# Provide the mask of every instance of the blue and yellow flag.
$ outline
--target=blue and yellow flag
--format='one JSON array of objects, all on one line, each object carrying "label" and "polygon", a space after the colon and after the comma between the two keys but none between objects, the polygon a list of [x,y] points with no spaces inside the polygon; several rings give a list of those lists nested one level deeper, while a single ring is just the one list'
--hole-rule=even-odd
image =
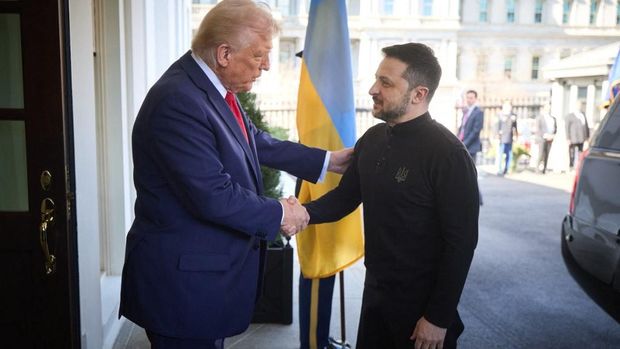
[{"label": "blue and yellow flag", "polygon": [[609,86],[604,99],[603,103],[603,107],[606,107],[612,104],[620,91],[620,49],[611,68],[608,78]]},{"label": "blue and yellow flag", "polygon": [[[300,143],[329,150],[337,150],[355,145],[355,109],[353,95],[350,50],[345,0],[311,0],[309,18],[304,49],[298,98],[297,123]],[[298,254],[302,273],[307,278],[324,278],[335,274],[361,258],[364,252],[360,208],[338,222],[310,226],[302,233],[297,235]],[[314,184],[303,182],[299,195],[300,202],[308,202],[319,198],[337,185],[341,176],[329,172],[322,183]]]}]

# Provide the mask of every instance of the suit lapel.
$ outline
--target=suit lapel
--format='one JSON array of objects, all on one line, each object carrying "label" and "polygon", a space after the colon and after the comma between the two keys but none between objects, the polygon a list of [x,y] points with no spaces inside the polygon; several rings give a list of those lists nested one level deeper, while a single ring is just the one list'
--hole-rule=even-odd
[{"label": "suit lapel", "polygon": [[224,99],[202,70],[196,63],[191,55],[191,51],[189,51],[179,59],[180,65],[197,87],[204,91],[206,95],[206,99],[213,105],[217,112],[215,116],[221,118],[227,126],[229,130],[243,149],[248,161],[250,162],[258,187],[262,188],[260,169],[256,152],[254,136],[252,130],[248,127],[249,122],[244,111],[239,104],[239,108],[242,112],[243,120],[248,134],[249,144],[243,134],[232,112]]}]

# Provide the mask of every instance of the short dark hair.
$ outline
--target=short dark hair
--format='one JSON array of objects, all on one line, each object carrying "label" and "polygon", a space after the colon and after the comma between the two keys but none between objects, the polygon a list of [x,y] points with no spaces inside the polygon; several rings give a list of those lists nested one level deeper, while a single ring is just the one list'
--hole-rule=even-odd
[{"label": "short dark hair", "polygon": [[470,94],[470,93],[474,94],[475,98],[479,97],[478,96],[478,94],[475,90],[471,89],[467,91],[466,94]]},{"label": "short dark hair", "polygon": [[430,90],[427,97],[427,102],[431,100],[439,83],[441,76],[441,68],[435,55],[433,50],[429,47],[421,43],[406,43],[408,44],[395,45],[383,48],[382,51],[386,57],[395,58],[406,64],[407,68],[403,74],[403,78],[407,80],[409,84],[409,90],[419,86],[424,86]]}]

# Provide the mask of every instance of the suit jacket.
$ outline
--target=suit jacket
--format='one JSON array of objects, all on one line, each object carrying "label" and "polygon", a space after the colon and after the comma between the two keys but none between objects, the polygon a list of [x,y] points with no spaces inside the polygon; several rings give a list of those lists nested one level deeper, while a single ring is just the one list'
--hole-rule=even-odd
[{"label": "suit jacket", "polygon": [[575,113],[571,113],[567,115],[565,122],[566,126],[566,137],[570,144],[575,144],[584,143],[589,137],[589,129],[586,117],[584,115],[584,123],[579,119]]},{"label": "suit jacket", "polygon": [[498,134],[500,139],[500,143],[505,144],[512,144],[515,139],[517,138],[518,134],[516,118],[516,115],[512,113],[508,114],[504,114],[500,112],[498,119]]},{"label": "suit jacket", "polygon": [[557,133],[557,121],[555,117],[549,114],[545,115],[546,114],[539,114],[536,119],[536,125],[537,129],[536,134],[536,142],[543,143],[547,140],[553,140],[554,135]]},{"label": "suit jacket", "polygon": [[271,138],[268,134],[260,131],[244,116],[249,138],[248,144],[226,102],[188,52],[170,67],[149,91],[137,116],[132,135],[135,186],[137,191],[134,222],[128,234],[122,281],[120,314],[141,326],[161,335],[182,338],[221,338],[241,333],[249,326],[260,285],[266,241],[274,239],[280,227],[282,208],[277,200],[261,196],[263,190],[260,165],[283,170],[310,181],[318,180],[324,162],[325,151]]},{"label": "suit jacket", "polygon": [[476,105],[472,110],[467,120],[464,124],[459,127],[459,134],[462,128],[463,130],[463,142],[467,149],[470,154],[475,154],[481,151],[480,133],[483,127],[484,119],[484,111]]}]

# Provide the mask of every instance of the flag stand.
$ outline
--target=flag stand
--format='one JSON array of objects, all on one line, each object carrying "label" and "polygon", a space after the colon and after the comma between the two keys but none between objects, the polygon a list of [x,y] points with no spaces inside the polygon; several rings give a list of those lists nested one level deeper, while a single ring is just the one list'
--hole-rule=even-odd
[{"label": "flag stand", "polygon": [[346,332],[345,309],[344,281],[344,271],[340,271],[339,274],[340,301],[340,312],[341,336],[341,340],[336,340],[331,337],[329,339],[329,349],[350,349],[351,345],[346,341]]}]

